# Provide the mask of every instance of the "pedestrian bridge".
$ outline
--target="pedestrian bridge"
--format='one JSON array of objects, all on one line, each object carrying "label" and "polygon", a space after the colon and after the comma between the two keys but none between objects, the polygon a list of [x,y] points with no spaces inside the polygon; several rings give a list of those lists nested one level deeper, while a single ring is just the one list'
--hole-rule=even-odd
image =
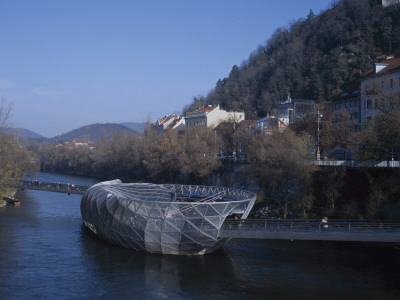
[{"label": "pedestrian bridge", "polygon": [[[327,228],[324,228],[319,220],[294,220],[290,219],[284,220],[258,219],[234,220],[228,219],[223,223],[219,233],[220,237],[239,239],[275,239],[298,240],[318,240],[341,241],[378,242],[393,242],[400,243],[400,221],[378,220],[368,222],[354,221],[333,220],[329,221]],[[54,183],[42,182],[35,180],[31,181],[21,180],[15,187],[21,189],[27,189],[63,193],[83,195],[89,186],[81,186],[70,183]]]},{"label": "pedestrian bridge", "polygon": [[381,220],[368,222],[335,220],[329,222],[325,229],[319,220],[270,220],[248,219],[246,220],[226,220],[221,228],[220,233],[221,237],[245,239],[275,239],[298,240],[314,240],[376,242],[400,242],[400,222],[386,221]]},{"label": "pedestrian bridge", "polygon": [[24,180],[20,180],[14,187],[22,190],[26,189],[35,190],[39,190],[43,191],[63,193],[72,194],[76,194],[83,195],[85,191],[89,188],[88,186],[84,186],[76,185],[72,183],[60,183],[62,182],[56,183],[43,182],[36,180],[30,180],[32,181]]}]

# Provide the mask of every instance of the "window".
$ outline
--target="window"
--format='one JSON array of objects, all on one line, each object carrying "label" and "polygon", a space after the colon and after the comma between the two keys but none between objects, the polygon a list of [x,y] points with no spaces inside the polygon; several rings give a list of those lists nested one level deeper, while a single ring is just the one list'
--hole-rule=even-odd
[{"label": "window", "polygon": [[379,108],[378,103],[378,99],[375,99],[374,102],[374,109],[378,109]]},{"label": "window", "polygon": [[381,81],[381,86],[383,90],[385,85],[384,82],[384,81]]},{"label": "window", "polygon": [[390,88],[393,88],[393,79],[391,77],[390,82]]},{"label": "window", "polygon": [[358,112],[354,112],[354,119],[357,120],[358,118]]},{"label": "window", "polygon": [[367,109],[372,109],[372,100],[367,100]]},{"label": "window", "polygon": [[335,110],[339,110],[340,106],[340,105],[336,103],[335,106]]}]

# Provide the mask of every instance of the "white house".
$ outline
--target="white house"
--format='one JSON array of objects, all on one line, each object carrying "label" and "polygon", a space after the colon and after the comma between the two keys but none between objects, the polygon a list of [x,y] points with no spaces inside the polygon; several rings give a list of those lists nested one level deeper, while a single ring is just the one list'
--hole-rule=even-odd
[{"label": "white house", "polygon": [[204,106],[195,111],[187,113],[185,117],[185,121],[186,127],[189,127],[197,125],[214,128],[219,124],[224,121],[233,121],[240,122],[245,120],[245,112],[230,112],[220,109],[220,105],[207,105],[209,106]]}]

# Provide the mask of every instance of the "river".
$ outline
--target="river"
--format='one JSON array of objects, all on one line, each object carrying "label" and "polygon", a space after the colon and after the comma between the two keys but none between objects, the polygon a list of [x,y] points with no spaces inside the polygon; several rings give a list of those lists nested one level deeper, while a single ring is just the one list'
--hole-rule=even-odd
[{"label": "river", "polygon": [[[17,192],[16,197],[22,202],[20,207],[9,204],[0,210],[0,299],[184,299],[378,299],[400,299],[400,245],[369,243],[354,243],[310,241],[234,240],[229,243],[223,251],[205,256],[166,256],[142,253],[107,244],[90,233],[83,225],[80,213],[80,196],[28,190]],[[35,178],[42,181],[91,185],[95,183],[94,179],[40,172]]]}]

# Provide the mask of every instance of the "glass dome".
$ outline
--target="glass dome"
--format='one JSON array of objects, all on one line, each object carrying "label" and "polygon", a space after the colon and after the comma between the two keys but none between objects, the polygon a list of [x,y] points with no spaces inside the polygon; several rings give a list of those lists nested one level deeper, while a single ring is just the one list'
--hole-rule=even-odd
[{"label": "glass dome", "polygon": [[210,253],[222,247],[228,239],[219,237],[219,231],[225,219],[233,214],[238,215],[243,219],[247,217],[256,199],[256,195],[252,192],[230,188],[188,185],[159,185],[147,183],[123,183],[119,180],[97,183],[87,190],[82,198],[81,205],[81,212],[83,220],[86,226],[99,237],[111,243],[136,250],[154,253],[188,255]]}]

